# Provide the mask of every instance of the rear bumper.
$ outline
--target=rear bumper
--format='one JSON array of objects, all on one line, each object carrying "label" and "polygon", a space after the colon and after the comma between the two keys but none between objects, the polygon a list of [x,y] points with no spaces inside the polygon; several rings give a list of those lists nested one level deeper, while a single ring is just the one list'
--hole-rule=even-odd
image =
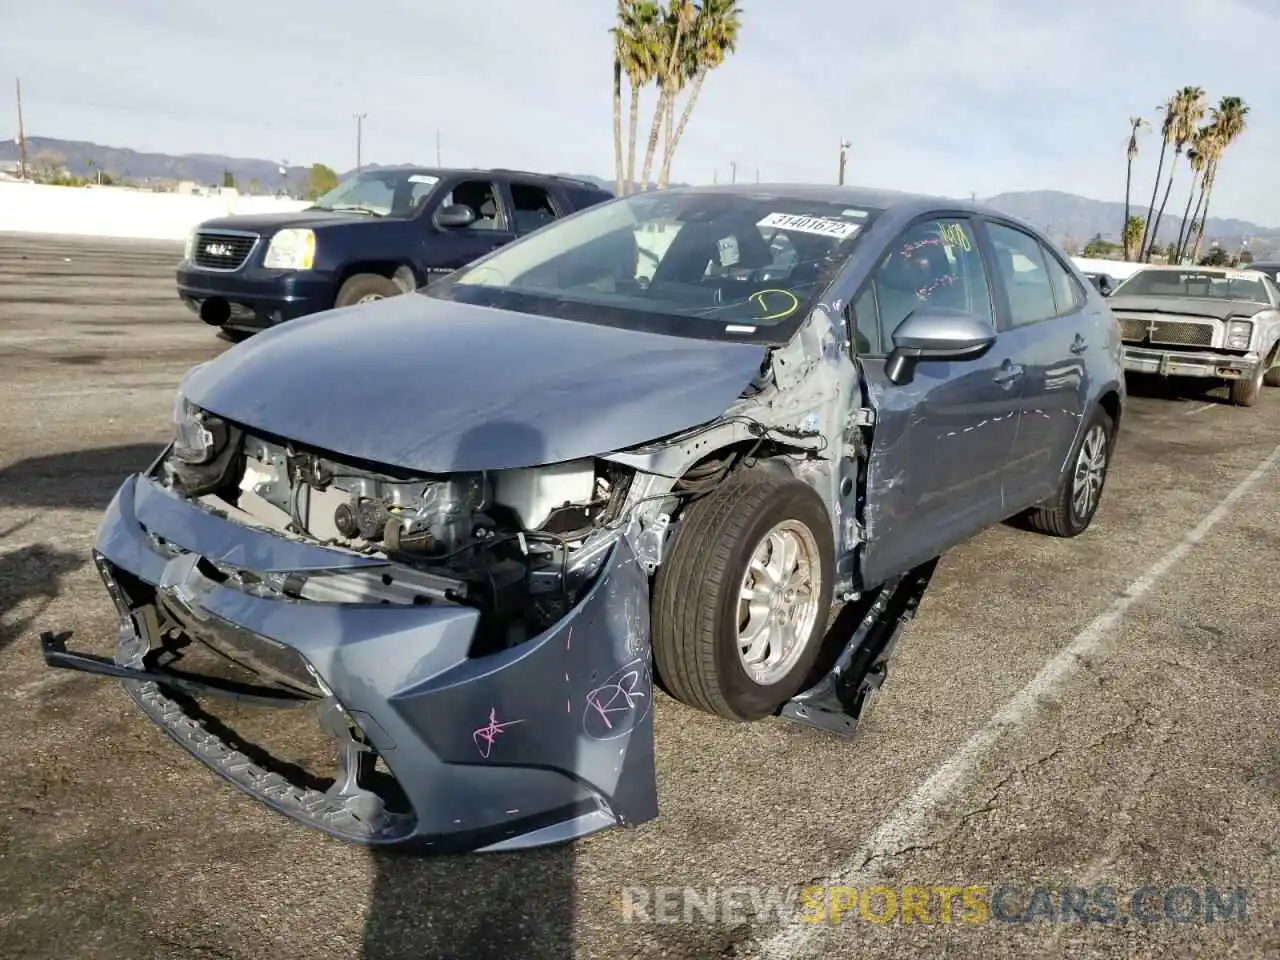
[{"label": "rear bumper", "polygon": [[248,266],[233,272],[204,270],[185,263],[176,270],[176,286],[178,295],[189,308],[199,315],[206,300],[224,300],[229,309],[229,318],[223,326],[246,330],[259,330],[299,317],[332,308],[336,293],[335,278],[325,273],[310,271],[287,271]]},{"label": "rear bumper", "polygon": [[1127,344],[1123,348],[1123,362],[1125,371],[1173,376],[1202,377],[1225,379],[1250,379],[1256,376],[1260,361],[1256,354],[1240,355],[1206,352],[1167,351],[1145,347],[1132,346]]},{"label": "rear bumper", "polygon": [[[217,574],[228,568],[270,572],[379,569],[393,576],[397,565],[244,527],[176,496],[145,475],[134,475],[117,492],[99,528],[94,559],[122,618],[113,664],[144,672],[120,681],[146,716],[211,770],[274,809],[308,826],[351,842],[443,852],[519,849],[566,841],[615,824],[636,824],[656,817],[646,577],[621,538],[583,600],[557,625],[522,645],[484,656],[468,656],[478,612],[460,604],[392,605],[311,602],[252,595]],[[326,790],[275,771],[203,721],[201,711],[145,654],[159,645],[156,610],[184,609],[188,633],[225,636],[315,679],[319,720],[339,748],[340,774]],[[359,778],[355,740],[334,733],[354,727],[387,767],[409,809],[394,811]],[[50,665],[95,671],[74,654],[59,656],[45,644]]]}]

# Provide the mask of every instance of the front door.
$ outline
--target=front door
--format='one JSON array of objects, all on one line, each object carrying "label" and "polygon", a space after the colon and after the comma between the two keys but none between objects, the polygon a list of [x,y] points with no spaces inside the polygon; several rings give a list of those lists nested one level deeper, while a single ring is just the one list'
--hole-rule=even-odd
[{"label": "front door", "polygon": [[907,316],[927,305],[964,310],[994,325],[995,314],[989,281],[970,218],[933,216],[908,227],[852,300],[852,333],[876,416],[864,511],[865,543],[861,570],[863,586],[869,588],[932,558],[1002,518],[1002,474],[1013,450],[1020,412],[1022,382],[1015,358],[1001,339],[979,357],[954,361],[927,360],[916,363],[909,381],[895,384],[885,376],[885,360],[893,348],[892,333]]},{"label": "front door", "polygon": [[[453,272],[516,238],[515,226],[502,198],[502,191],[497,183],[489,180],[461,180],[440,194],[431,211],[424,215],[423,270],[429,280]],[[461,205],[469,207],[477,218],[468,227],[440,227],[434,220],[435,213],[449,205]]]},{"label": "front door", "polygon": [[1087,301],[1077,283],[1052,251],[1027,232],[1006,223],[987,221],[985,225],[995,263],[996,286],[1001,292],[1002,336],[1024,370],[1021,421],[1005,485],[1005,513],[1012,514],[1052,496],[1059,484],[1062,469],[1080,428],[1087,388],[1086,352],[1107,349],[1103,343],[1088,344],[1083,313]]}]

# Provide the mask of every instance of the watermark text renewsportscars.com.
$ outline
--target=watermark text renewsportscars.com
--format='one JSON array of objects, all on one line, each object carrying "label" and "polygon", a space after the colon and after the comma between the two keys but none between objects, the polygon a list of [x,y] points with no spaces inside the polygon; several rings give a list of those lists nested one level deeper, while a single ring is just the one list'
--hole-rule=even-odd
[{"label": "watermark text renewsportscars.com", "polygon": [[849,921],[887,924],[1082,923],[1087,924],[1244,922],[1247,914],[1248,888],[1241,887],[1143,885],[1125,890],[1112,885],[1082,886],[1042,886],[1022,884],[938,884],[891,886],[801,886],[785,887],[739,886],[702,888],[667,886],[627,886],[613,903],[625,922],[670,924],[719,923],[734,925],[749,921],[771,920],[776,923],[835,924]]}]

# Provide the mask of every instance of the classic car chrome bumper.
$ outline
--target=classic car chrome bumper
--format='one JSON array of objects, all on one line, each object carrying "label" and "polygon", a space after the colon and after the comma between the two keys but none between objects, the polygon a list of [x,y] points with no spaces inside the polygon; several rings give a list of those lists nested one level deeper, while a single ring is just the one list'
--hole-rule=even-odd
[{"label": "classic car chrome bumper", "polygon": [[1125,344],[1123,348],[1123,366],[1126,371],[1172,376],[1202,377],[1228,379],[1250,379],[1256,375],[1260,360],[1256,354],[1232,355],[1223,353],[1171,351]]}]

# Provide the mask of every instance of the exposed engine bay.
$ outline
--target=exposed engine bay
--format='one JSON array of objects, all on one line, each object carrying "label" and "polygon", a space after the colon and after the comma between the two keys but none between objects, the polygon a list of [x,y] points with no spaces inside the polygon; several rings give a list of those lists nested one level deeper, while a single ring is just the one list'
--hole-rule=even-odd
[{"label": "exposed engine bay", "polygon": [[[273,594],[321,602],[424,603],[443,601],[472,605],[483,613],[475,654],[516,645],[565,616],[589,581],[592,568],[569,561],[591,535],[617,519],[634,471],[603,460],[587,459],[532,468],[431,477],[393,474],[343,463],[329,457],[230,429],[214,462],[201,467],[170,456],[164,467],[173,488],[230,518],[314,542],[386,558],[404,566],[403,574],[294,577],[295,583],[274,584]],[[252,575],[239,570],[231,575],[241,580]]]}]

